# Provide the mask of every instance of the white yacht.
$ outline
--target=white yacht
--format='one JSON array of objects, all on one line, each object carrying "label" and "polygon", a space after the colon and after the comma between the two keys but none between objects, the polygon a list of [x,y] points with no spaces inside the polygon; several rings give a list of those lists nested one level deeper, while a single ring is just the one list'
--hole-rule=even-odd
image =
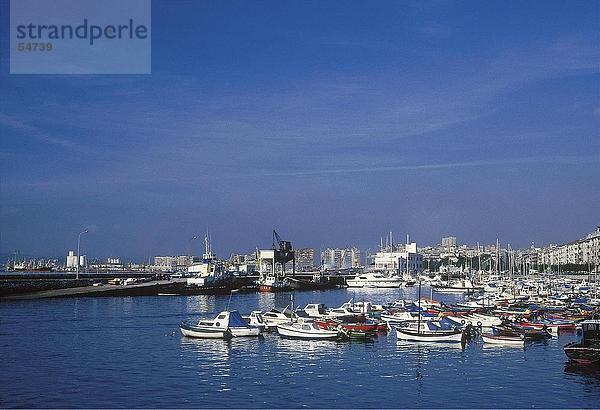
[{"label": "white yacht", "polygon": [[353,279],[347,280],[348,287],[357,288],[397,288],[402,286],[402,278],[397,276],[385,276],[380,273],[365,273],[357,276]]}]

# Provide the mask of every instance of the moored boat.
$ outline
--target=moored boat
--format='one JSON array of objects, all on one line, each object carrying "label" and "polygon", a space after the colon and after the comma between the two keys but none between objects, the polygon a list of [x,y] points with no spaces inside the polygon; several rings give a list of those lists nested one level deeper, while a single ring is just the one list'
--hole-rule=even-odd
[{"label": "moored boat", "polygon": [[347,280],[348,287],[353,288],[399,288],[402,284],[402,278],[398,276],[385,276],[381,273],[377,273],[369,272],[357,276],[353,279]]},{"label": "moored boat", "polygon": [[259,285],[259,292],[279,292],[291,290],[289,286],[286,282],[286,278],[280,278],[276,275],[268,274],[260,280]]},{"label": "moored boat", "polygon": [[570,343],[564,346],[565,355],[573,362],[583,364],[600,364],[600,320],[596,319],[583,321],[581,324],[582,334],[582,338],[580,342],[576,342]]},{"label": "moored boat", "polygon": [[180,330],[183,335],[187,337],[198,338],[223,339],[227,339],[233,336],[229,328],[229,312],[222,312],[214,319],[201,319],[195,324],[185,321],[180,324]]},{"label": "moored boat", "polygon": [[456,328],[446,329],[431,321],[429,322],[414,322],[402,327],[396,327],[397,339],[405,341],[432,342],[450,342],[461,343],[463,334],[461,330]]},{"label": "moored boat", "polygon": [[339,335],[339,330],[331,330],[323,329],[311,322],[295,322],[293,323],[282,323],[277,325],[277,332],[282,336],[290,338],[305,339],[336,339]]},{"label": "moored boat", "polygon": [[263,331],[264,327],[253,326],[246,322],[243,318],[238,311],[231,311],[222,313],[229,313],[229,317],[228,321],[229,329],[233,337],[255,337],[260,335]]},{"label": "moored boat", "polygon": [[507,345],[513,345],[524,346],[525,342],[525,337],[522,335],[516,336],[502,335],[490,333],[486,333],[481,335],[484,343],[492,344]]}]

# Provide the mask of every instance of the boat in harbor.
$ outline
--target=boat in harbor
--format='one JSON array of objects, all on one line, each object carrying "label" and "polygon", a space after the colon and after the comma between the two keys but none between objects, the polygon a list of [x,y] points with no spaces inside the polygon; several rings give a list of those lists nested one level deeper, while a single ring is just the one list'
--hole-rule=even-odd
[{"label": "boat in harbor", "polygon": [[195,338],[226,339],[233,337],[241,337],[258,336],[263,332],[260,328],[250,326],[237,311],[223,311],[214,319],[200,319],[197,323],[183,322],[180,325],[180,330],[184,336]]},{"label": "boat in harbor", "polygon": [[449,282],[433,285],[432,286],[433,291],[439,293],[470,293],[483,291],[483,286],[475,286],[471,280],[467,279],[463,279],[461,280],[449,281]]},{"label": "boat in harbor", "polygon": [[276,275],[268,274],[260,279],[259,286],[259,292],[280,292],[289,291],[290,287],[288,283],[286,278],[281,278]]},{"label": "boat in harbor", "polygon": [[396,329],[397,339],[404,341],[429,342],[448,342],[461,343],[463,334],[461,330],[456,328],[450,328],[444,329],[440,324],[433,321],[420,321],[418,322],[413,322],[403,327],[398,326]]},{"label": "boat in harbor", "polygon": [[195,324],[185,321],[180,324],[180,330],[183,335],[187,337],[198,338],[223,339],[227,339],[232,337],[232,333],[229,329],[229,312],[221,312],[216,318],[211,320],[207,319],[201,319]]},{"label": "boat in harbor", "polygon": [[277,325],[277,332],[282,336],[290,338],[303,339],[337,339],[339,335],[339,330],[332,330],[324,329],[311,322],[294,322],[292,323],[283,323]]},{"label": "boat in harbor", "polygon": [[506,335],[490,333],[483,333],[482,336],[483,342],[489,344],[505,345],[520,346],[524,346],[525,342],[525,337],[522,335],[513,336],[515,335]]},{"label": "boat in harbor", "polygon": [[397,288],[402,286],[402,278],[398,276],[384,276],[383,274],[375,272],[369,272],[357,276],[353,279],[350,279],[346,281],[348,288]]},{"label": "boat in harbor", "polygon": [[502,324],[502,321],[499,317],[486,315],[475,313],[471,313],[460,316],[447,315],[446,318],[460,325],[464,325],[468,324],[479,327],[490,328],[493,326],[498,326]]},{"label": "boat in harbor", "polygon": [[258,310],[254,311],[252,311],[249,316],[243,316],[244,320],[246,320],[250,326],[259,328],[263,330],[264,331],[267,327],[264,320],[262,315],[262,311]]},{"label": "boat in harbor", "polygon": [[581,364],[600,364],[600,319],[589,319],[591,320],[586,320],[581,323],[582,334],[582,338],[580,342],[575,342],[565,345],[563,349],[568,358],[573,362]]},{"label": "boat in harbor", "polygon": [[332,319],[317,319],[313,321],[316,325],[322,328],[331,330],[336,329],[341,330],[345,330],[357,332],[367,332],[380,333],[387,332],[387,324],[384,322],[378,322],[370,321],[358,322],[350,323]]},{"label": "boat in harbor", "polygon": [[425,342],[445,342],[460,343],[463,339],[463,331],[455,326],[442,325],[439,321],[429,320],[422,320],[421,315],[421,284],[419,281],[418,292],[417,318],[417,322],[410,322],[395,328],[398,341]]},{"label": "boat in harbor", "polygon": [[346,320],[355,318],[357,314],[351,310],[348,306],[344,306],[339,308],[326,308],[324,304],[314,303],[309,303],[303,310],[307,316],[312,318],[327,319],[335,319]]},{"label": "boat in harbor", "polygon": [[576,327],[575,323],[571,321],[567,320],[558,320],[549,319],[545,320],[537,321],[533,322],[523,321],[519,323],[520,326],[525,327],[530,327],[536,329],[543,329],[548,331],[553,334],[558,334],[561,332],[575,331]]},{"label": "boat in harbor", "polygon": [[233,337],[253,337],[260,336],[264,329],[264,327],[258,326],[254,326],[245,321],[238,311],[229,312],[229,330]]},{"label": "boat in harbor", "polygon": [[291,313],[286,306],[283,310],[279,310],[274,308],[262,314],[262,319],[264,323],[267,330],[274,330],[278,324],[291,322],[292,320]]}]

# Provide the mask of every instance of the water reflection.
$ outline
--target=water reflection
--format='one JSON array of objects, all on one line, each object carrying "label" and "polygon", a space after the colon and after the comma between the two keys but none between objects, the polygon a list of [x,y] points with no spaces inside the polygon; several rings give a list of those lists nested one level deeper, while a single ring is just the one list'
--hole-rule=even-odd
[{"label": "water reflection", "polygon": [[181,336],[181,342],[182,350],[187,353],[193,354],[198,360],[203,362],[206,361],[214,362],[225,361],[229,359],[232,345],[231,340],[215,339],[197,339]]},{"label": "water reflection", "polygon": [[499,352],[504,350],[521,351],[525,351],[525,345],[511,345],[493,344],[485,343],[481,346],[483,351],[494,352],[494,351]]},{"label": "water reflection", "polygon": [[570,362],[566,362],[564,369],[564,373],[571,375],[582,376],[582,381],[587,384],[600,385],[600,365],[584,365]]},{"label": "water reflection", "polygon": [[222,297],[215,295],[198,295],[196,296],[191,296],[186,298],[186,309],[188,313],[195,314],[201,314],[212,313],[216,314],[220,312],[226,308],[226,301],[223,305]]},{"label": "water reflection", "polygon": [[407,351],[420,353],[425,354],[432,352],[461,351],[462,351],[463,347],[461,343],[454,343],[432,342],[411,342],[399,340],[396,342],[397,351]]},{"label": "water reflection", "polygon": [[293,292],[276,292],[272,293],[268,292],[262,292],[258,294],[258,309],[263,311],[267,311],[275,308],[281,310],[287,306],[289,306],[288,309],[291,309],[293,303],[294,307],[298,307],[298,302],[294,300],[295,296]]},{"label": "water reflection", "polygon": [[268,341],[275,344],[276,352],[282,352],[292,360],[299,359],[313,361],[318,361],[321,357],[330,355],[342,349],[343,344],[344,343],[332,340],[312,340],[290,339],[279,337],[277,336],[274,340]]}]

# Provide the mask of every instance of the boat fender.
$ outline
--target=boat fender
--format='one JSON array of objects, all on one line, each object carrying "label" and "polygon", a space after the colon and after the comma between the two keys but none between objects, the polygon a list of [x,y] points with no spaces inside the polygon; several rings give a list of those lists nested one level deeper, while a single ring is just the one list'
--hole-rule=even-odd
[{"label": "boat fender", "polygon": [[477,326],[481,328],[482,327],[482,323],[483,322],[479,321],[477,322]]},{"label": "boat fender", "polygon": [[462,321],[461,319],[461,324],[464,325],[466,323],[464,319]]},{"label": "boat fender", "polygon": [[520,334],[519,336],[523,341],[525,337],[523,334]]}]

